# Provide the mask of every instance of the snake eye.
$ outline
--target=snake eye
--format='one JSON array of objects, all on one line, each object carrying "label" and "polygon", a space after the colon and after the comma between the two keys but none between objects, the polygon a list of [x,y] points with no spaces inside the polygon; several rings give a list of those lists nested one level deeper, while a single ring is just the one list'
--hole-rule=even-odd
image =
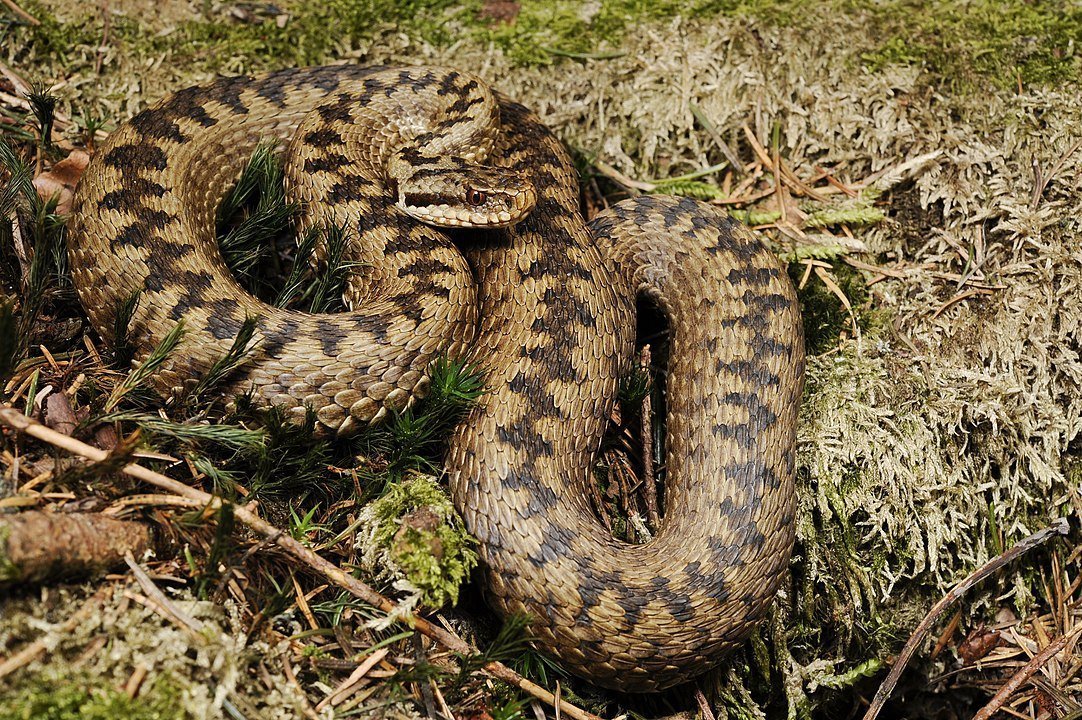
[{"label": "snake eye", "polygon": [[468,189],[466,195],[466,200],[469,205],[474,206],[478,206],[484,203],[487,198],[487,193],[473,189]]}]

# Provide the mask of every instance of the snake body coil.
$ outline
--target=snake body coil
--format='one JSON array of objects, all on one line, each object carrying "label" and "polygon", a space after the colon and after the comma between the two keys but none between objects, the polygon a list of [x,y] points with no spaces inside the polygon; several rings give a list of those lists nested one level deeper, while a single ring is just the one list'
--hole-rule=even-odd
[{"label": "snake body coil", "polygon": [[[180,320],[187,332],[156,380],[165,393],[195,381],[227,350],[246,316],[257,318],[258,349],[235,386],[301,417],[309,406],[328,430],[345,434],[402,407],[426,388],[425,370],[437,353],[470,354],[484,365],[489,391],[454,435],[446,462],[454,502],[479,543],[490,600],[501,612],[528,612],[537,644],[584,678],[629,692],[665,688],[711,667],[753,627],[780,584],[793,544],[795,419],[802,386],[803,349],[796,295],[779,262],[746,230],[709,206],[686,199],[646,197],[619,203],[586,226],[578,210],[577,174],[560,142],[525,108],[489,91],[469,74],[435,68],[390,70],[326,67],[223,80],[179,92],[118,129],[90,164],[77,191],[69,252],[77,290],[94,326],[109,340],[116,310],[136,290],[143,294],[128,332],[141,358]],[[222,261],[214,236],[215,209],[259,141],[269,138],[289,144],[290,187],[309,209],[304,224],[347,222],[357,230],[350,247],[361,265],[349,282],[350,313],[316,316],[266,306],[241,290]],[[665,519],[657,537],[642,546],[616,541],[599,524],[586,501],[586,482],[634,341],[635,293],[650,295],[668,316],[672,336],[667,384]],[[465,260],[438,229],[423,225],[492,225],[468,241]]]}]

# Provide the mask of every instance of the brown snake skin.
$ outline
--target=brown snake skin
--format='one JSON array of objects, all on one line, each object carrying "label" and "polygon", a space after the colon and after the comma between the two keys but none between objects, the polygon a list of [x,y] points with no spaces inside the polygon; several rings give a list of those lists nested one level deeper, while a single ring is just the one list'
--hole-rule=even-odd
[{"label": "brown snake skin", "polygon": [[[259,398],[300,415],[310,405],[326,428],[344,435],[401,407],[426,388],[426,367],[438,353],[470,355],[484,364],[489,391],[455,433],[446,462],[453,500],[479,543],[489,599],[501,613],[528,612],[536,644],[571,670],[601,685],[637,693],[672,686],[715,665],[759,620],[784,576],[793,544],[795,421],[802,387],[803,343],[796,295],[780,263],[747,230],[710,206],[688,199],[644,197],[618,203],[586,226],[579,212],[577,174],[561,143],[525,108],[494,94],[469,74],[436,68],[379,70],[339,66],[227,79],[177,93],[119,128],[92,161],[77,191],[69,248],[78,293],[95,328],[109,340],[117,307],[136,289],[143,293],[129,332],[141,359],[180,320],[187,333],[157,379],[163,393],[192,382],[228,349],[246,314],[258,319],[259,348],[232,390],[254,387]],[[214,237],[215,209],[261,139],[276,137],[283,145],[296,133],[290,148],[294,190],[313,206],[308,224],[349,216],[359,232],[350,246],[363,264],[350,284],[351,313],[312,315],[267,307],[242,291],[223,264]],[[605,531],[587,502],[586,483],[635,339],[635,293],[650,295],[667,315],[672,330],[667,385],[665,518],[657,537],[642,546],[618,542]],[[537,195],[532,213],[509,228],[474,233],[463,243],[468,264],[445,236],[393,207],[396,185],[384,168],[396,162],[411,179],[438,175],[438,163],[478,164],[486,153],[495,177],[526,177]],[[372,145],[353,150],[349,137],[375,133]]]}]

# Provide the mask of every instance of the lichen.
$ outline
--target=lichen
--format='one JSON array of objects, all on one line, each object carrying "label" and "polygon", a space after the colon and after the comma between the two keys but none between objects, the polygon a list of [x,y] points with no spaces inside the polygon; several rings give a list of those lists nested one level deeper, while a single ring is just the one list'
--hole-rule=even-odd
[{"label": "lichen", "polygon": [[[47,651],[0,685],[0,718],[134,718],[141,720],[160,718],[200,718],[225,716],[227,706],[244,716],[280,720],[296,718],[304,705],[298,688],[284,681],[270,689],[261,684],[249,688],[247,679],[257,666],[280,673],[280,653],[286,650],[247,636],[250,629],[230,600],[221,605],[195,600],[184,590],[170,597],[183,611],[203,624],[204,630],[197,638],[126,596],[131,591],[119,585],[98,598],[89,587],[79,586],[49,591],[49,603],[16,597],[4,600],[0,647],[7,654],[30,640],[44,641]],[[147,676],[135,701],[114,689],[124,687],[138,666],[147,670]],[[53,622],[66,619],[86,602],[97,606],[84,622],[71,629]],[[87,647],[98,647],[96,652],[86,653]]]}]

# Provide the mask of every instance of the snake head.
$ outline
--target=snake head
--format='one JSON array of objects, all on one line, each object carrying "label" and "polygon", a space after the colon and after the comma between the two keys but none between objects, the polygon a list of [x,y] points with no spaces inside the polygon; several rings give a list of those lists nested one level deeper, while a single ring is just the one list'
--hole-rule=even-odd
[{"label": "snake head", "polygon": [[532,183],[519,173],[506,168],[488,166],[468,165],[451,158],[433,166],[414,168],[412,172],[397,181],[397,204],[400,209],[423,223],[437,227],[486,229],[504,227],[518,223],[528,215],[536,203],[536,191]]}]

